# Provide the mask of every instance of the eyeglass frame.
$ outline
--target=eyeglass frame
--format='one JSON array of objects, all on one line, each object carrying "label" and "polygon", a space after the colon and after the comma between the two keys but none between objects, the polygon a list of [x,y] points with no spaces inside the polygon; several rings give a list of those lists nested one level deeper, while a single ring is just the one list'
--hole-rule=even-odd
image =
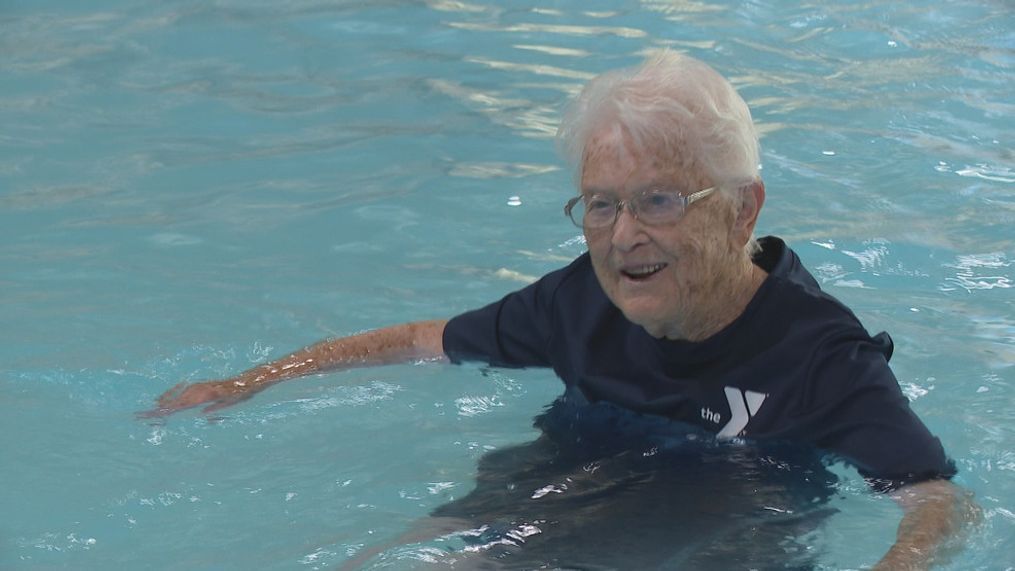
[{"label": "eyeglass frame", "polygon": [[[703,189],[687,195],[682,195],[677,191],[662,191],[671,194],[676,194],[682,205],[681,215],[674,221],[679,220],[690,205],[697,201],[707,197],[721,187],[717,185]],[[646,222],[639,218],[637,210],[631,206],[632,199],[617,200],[613,220],[607,225],[592,227],[592,229],[605,229],[613,227],[616,223],[622,208],[627,205],[628,210],[635,219],[650,226],[655,226],[663,224]],[[572,215],[573,207],[580,201],[585,199],[586,195],[580,194],[568,200],[564,207],[564,213],[576,227],[585,229],[584,215],[580,224]],[[638,197],[643,196],[651,192],[659,192],[658,188],[650,188],[639,193]]]}]

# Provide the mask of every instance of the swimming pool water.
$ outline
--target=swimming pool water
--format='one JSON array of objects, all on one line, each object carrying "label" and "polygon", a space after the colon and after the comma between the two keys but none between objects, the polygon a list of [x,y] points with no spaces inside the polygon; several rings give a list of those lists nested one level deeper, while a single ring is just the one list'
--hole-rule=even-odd
[{"label": "swimming pool water", "polygon": [[[876,3],[840,2],[407,2],[281,1],[75,2],[56,1],[0,3],[0,451],[0,569],[331,569],[367,548],[389,542],[446,500],[467,495],[483,454],[534,439],[531,419],[562,390],[552,373],[419,364],[320,376],[278,386],[212,419],[186,412],[161,424],[136,421],[133,414],[178,381],[221,377],[319,339],[409,320],[445,317],[490,301],[579,255],[584,245],[560,209],[573,190],[551,141],[563,100],[597,72],[638,62],[649,49],[668,46],[704,60],[732,79],[751,107],[763,135],[763,173],[769,194],[758,231],[784,236],[828,290],[851,306],[872,331],[888,330],[897,342],[893,366],[905,392],[961,469],[956,481],[976,493],[985,522],[946,569],[1015,568],[1015,368],[1015,156],[1013,152],[1015,17],[1006,1]],[[797,544],[816,553],[819,569],[858,569],[872,564],[891,543],[900,511],[844,469],[829,520]],[[387,548],[368,568],[451,567],[438,542]]]}]

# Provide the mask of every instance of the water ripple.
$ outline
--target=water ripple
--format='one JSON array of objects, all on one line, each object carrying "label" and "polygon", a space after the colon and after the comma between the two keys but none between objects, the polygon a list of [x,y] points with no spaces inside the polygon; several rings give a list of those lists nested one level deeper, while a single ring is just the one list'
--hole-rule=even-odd
[{"label": "water ripple", "polygon": [[971,177],[998,182],[1015,183],[1015,171],[1007,167],[997,167],[984,164],[979,164],[972,167],[968,166],[955,172],[958,176]]},{"label": "water ripple", "polygon": [[526,23],[514,24],[494,24],[471,22],[450,22],[446,24],[453,28],[471,31],[516,33],[523,34],[554,34],[568,36],[606,36],[611,35],[624,38],[642,38],[648,35],[645,31],[626,27],[617,27],[562,25]]},{"label": "water ripple", "polygon": [[[969,292],[976,290],[1007,289],[1013,287],[1012,280],[1004,270],[1013,264],[1007,260],[1006,254],[1002,252],[991,252],[993,253],[962,255],[958,256],[955,262],[945,266],[959,270],[956,274],[946,280],[949,284],[953,284]],[[944,291],[952,291],[956,287],[944,285],[940,287]]]}]

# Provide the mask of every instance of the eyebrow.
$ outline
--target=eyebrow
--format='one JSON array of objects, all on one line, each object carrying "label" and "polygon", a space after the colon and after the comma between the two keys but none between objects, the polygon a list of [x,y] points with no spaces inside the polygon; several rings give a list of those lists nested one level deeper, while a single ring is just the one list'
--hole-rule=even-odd
[{"label": "eyebrow", "polygon": [[[632,195],[642,193],[651,190],[664,190],[678,192],[677,190],[663,183],[650,183],[636,188],[631,192]],[[581,188],[580,193],[584,195],[602,195],[615,196],[619,193],[611,189],[604,189],[591,187],[589,188]]]}]

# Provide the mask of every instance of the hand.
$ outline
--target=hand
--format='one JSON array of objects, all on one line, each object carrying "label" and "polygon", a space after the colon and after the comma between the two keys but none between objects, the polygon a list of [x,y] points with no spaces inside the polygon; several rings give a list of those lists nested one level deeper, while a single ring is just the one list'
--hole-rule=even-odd
[{"label": "hand", "polygon": [[236,378],[213,381],[194,384],[180,383],[171,388],[157,399],[155,408],[137,414],[138,418],[153,418],[162,417],[182,410],[209,403],[202,412],[207,414],[249,399],[259,390]]},{"label": "hand", "polygon": [[910,551],[908,553],[894,547],[875,565],[871,569],[871,571],[928,571],[930,564],[921,553]]},{"label": "hand", "polygon": [[891,497],[897,501],[904,511],[895,542],[886,555],[873,567],[871,571],[925,571],[934,566],[944,564],[965,545],[968,536],[982,521],[982,510],[973,500],[972,493],[961,488],[947,480],[939,479],[907,484],[895,491]]}]

